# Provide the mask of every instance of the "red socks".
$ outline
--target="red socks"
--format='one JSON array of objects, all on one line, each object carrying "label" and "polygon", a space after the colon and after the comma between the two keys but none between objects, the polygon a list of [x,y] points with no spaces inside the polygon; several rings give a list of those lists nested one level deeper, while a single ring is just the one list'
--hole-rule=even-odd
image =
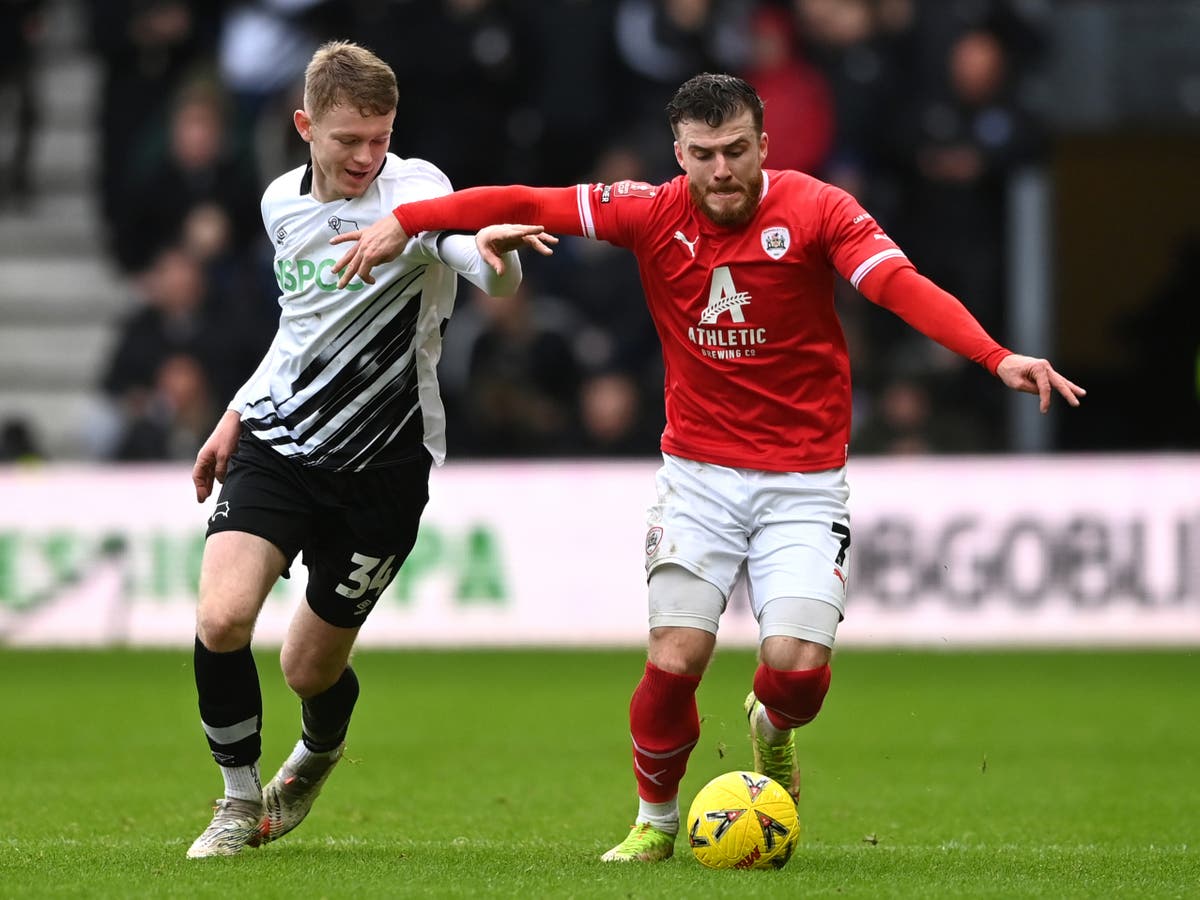
[{"label": "red socks", "polygon": [[[700,726],[695,696],[701,678],[667,672],[647,662],[643,677],[634,691],[630,705],[630,720],[635,774],[640,798],[651,803],[669,802],[676,797],[690,754],[700,737]],[[828,665],[813,669],[794,671],[779,670],[760,665],[754,675],[754,690],[772,723],[781,730],[801,726],[813,720],[819,711],[830,684],[831,671]]]},{"label": "red socks", "polygon": [[634,765],[639,797],[647,801],[658,803],[671,801],[676,797],[691,751],[699,740],[700,726],[695,697],[700,677],[669,673],[647,662],[644,675],[633,693],[630,706],[630,718]]},{"label": "red socks", "polygon": [[753,685],[755,695],[766,709],[767,716],[773,725],[780,730],[789,729],[807,724],[813,720],[819,712],[830,684],[831,672],[828,664],[819,668],[793,671],[773,669],[760,664],[755,673]]}]

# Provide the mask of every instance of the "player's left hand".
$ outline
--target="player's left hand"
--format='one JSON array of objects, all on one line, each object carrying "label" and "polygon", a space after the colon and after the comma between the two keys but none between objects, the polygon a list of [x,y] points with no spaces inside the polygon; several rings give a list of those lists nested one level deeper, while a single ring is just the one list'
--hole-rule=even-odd
[{"label": "player's left hand", "polygon": [[395,259],[404,248],[409,238],[393,214],[388,214],[367,228],[336,235],[329,243],[336,244],[353,241],[354,245],[339,259],[332,269],[334,275],[341,273],[338,283],[338,289],[344,289],[356,274],[365,283],[374,284],[375,280],[370,274],[372,267]]},{"label": "player's left hand", "polygon": [[503,254],[526,246],[546,256],[553,255],[553,245],[558,244],[558,238],[545,232],[542,226],[512,224],[498,224],[483,228],[476,234],[475,243],[482,257],[498,275],[503,275],[506,267],[503,258]]},{"label": "player's left hand", "polygon": [[1011,354],[1003,359],[997,368],[996,374],[1007,386],[1016,390],[1040,395],[1040,412],[1045,413],[1049,410],[1053,392],[1057,392],[1064,397],[1070,406],[1076,407],[1080,406],[1080,398],[1086,396],[1086,390],[1070,381],[1055,370],[1047,360],[1016,354]]}]

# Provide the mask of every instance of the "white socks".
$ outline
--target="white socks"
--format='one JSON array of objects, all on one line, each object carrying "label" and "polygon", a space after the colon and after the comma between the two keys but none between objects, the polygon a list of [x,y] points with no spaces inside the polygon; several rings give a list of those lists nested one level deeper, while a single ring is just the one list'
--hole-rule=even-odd
[{"label": "white socks", "polygon": [[775,745],[786,742],[791,729],[779,730],[771,721],[764,706],[760,703],[757,711],[758,719],[758,734],[769,744]]},{"label": "white socks", "polygon": [[337,749],[328,751],[320,752],[310,751],[302,739],[295,745],[286,762],[295,768],[299,767],[311,760],[316,759],[322,759],[327,760],[333,757]]},{"label": "white socks", "polygon": [[636,819],[637,824],[646,823],[661,831],[674,835],[678,833],[679,827],[679,811],[677,799],[662,803],[653,803],[639,798],[639,809]]},{"label": "white socks", "polygon": [[262,790],[258,762],[251,765],[234,767],[220,767],[225,783],[225,798],[262,802]]}]

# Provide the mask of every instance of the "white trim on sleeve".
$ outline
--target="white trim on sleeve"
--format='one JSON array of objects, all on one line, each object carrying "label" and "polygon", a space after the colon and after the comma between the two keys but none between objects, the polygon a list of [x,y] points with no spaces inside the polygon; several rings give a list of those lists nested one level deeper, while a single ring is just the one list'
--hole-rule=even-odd
[{"label": "white trim on sleeve", "polygon": [[885,260],[895,258],[905,258],[903,251],[897,248],[892,248],[875,254],[859,265],[849,279],[853,287],[857,289],[862,280],[877,266]]},{"label": "white trim on sleeve", "polygon": [[591,239],[596,239],[594,222],[590,205],[590,184],[580,184],[576,186],[577,196],[577,204],[581,222],[582,231],[584,236]]}]

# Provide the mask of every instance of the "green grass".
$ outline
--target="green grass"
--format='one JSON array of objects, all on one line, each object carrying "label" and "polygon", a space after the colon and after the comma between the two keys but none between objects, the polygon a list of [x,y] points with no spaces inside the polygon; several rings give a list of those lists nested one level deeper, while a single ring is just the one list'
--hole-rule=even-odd
[{"label": "green grass", "polygon": [[[1193,653],[993,653],[841,652],[825,712],[801,737],[804,777],[802,848],[782,872],[712,872],[695,863],[681,839],[675,860],[657,866],[611,866],[597,857],[625,833],[635,809],[626,713],[628,698],[643,663],[638,652],[362,652],[355,658],[363,689],[344,762],[305,825],[280,843],[227,860],[187,861],[184,850],[206,824],[220,781],[199,728],[189,654],[177,652],[41,652],[0,650],[0,897],[520,897],[643,898],[836,896],[841,897],[1192,897],[1200,895],[1200,655]],[[749,765],[742,706],[754,660],[746,651],[720,651],[699,693],[704,730],[683,786],[684,809],[697,788],[720,772]],[[267,778],[298,736],[298,714],[270,651],[258,654],[265,695],[264,774]]]}]

